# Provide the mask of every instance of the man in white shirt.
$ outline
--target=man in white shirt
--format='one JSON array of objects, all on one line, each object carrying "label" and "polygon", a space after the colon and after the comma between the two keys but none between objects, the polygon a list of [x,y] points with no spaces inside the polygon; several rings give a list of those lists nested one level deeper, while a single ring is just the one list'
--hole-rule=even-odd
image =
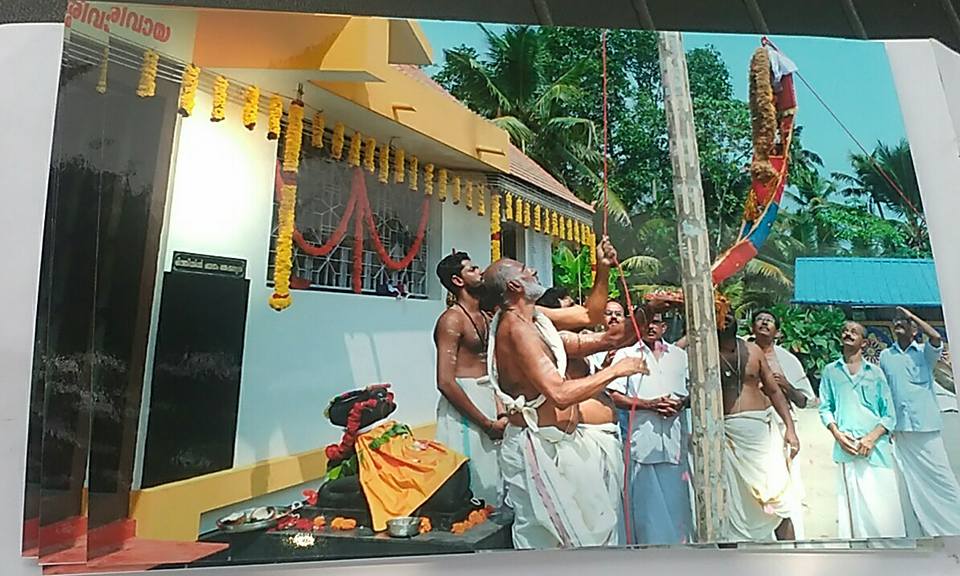
[{"label": "man in white shirt", "polygon": [[[776,339],[780,331],[780,319],[770,310],[760,310],[753,314],[752,329],[752,339],[763,352],[769,366],[784,395],[788,399],[794,423],[797,422],[796,410],[814,405],[817,401],[816,395],[799,359],[786,349],[776,344]],[[805,539],[805,528],[803,502],[805,495],[799,462],[790,467],[791,485],[795,495],[794,502],[795,508],[790,515],[794,530],[794,538],[799,541]],[[781,422],[781,432],[785,432],[785,424]]]},{"label": "man in white shirt", "polygon": [[686,444],[681,413],[687,402],[687,356],[685,351],[663,341],[666,325],[661,314],[643,307],[635,314],[641,330],[642,342],[617,352],[613,361],[630,356],[644,358],[650,373],[617,379],[607,387],[620,412],[625,441],[629,442],[628,485],[624,501],[624,519],[627,526],[628,544],[664,545],[689,543],[692,539],[693,525],[689,494],[689,475]]}]

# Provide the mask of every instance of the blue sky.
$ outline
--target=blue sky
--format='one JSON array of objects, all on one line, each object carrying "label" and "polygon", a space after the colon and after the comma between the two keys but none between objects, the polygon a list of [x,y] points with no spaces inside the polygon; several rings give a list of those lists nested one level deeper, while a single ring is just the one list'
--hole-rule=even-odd
[{"label": "blue sky", "polygon": [[[880,141],[893,144],[905,137],[905,130],[887,58],[882,43],[803,37],[773,37],[773,42],[796,63],[801,73],[869,151]],[[806,147],[823,156],[827,172],[849,172],[848,154],[857,147],[804,85],[797,82],[799,108],[798,123],[804,126],[803,140]],[[759,35],[702,34],[685,33],[683,38],[686,49],[713,45],[724,57],[738,98],[747,99],[747,71],[750,55],[759,44]],[[483,53],[486,48],[486,37],[475,23],[420,21],[423,29],[433,48],[436,64],[442,64],[443,49],[465,44],[473,46]],[[501,32],[506,26],[488,25],[493,31]],[[427,70],[435,73],[439,66]]]}]

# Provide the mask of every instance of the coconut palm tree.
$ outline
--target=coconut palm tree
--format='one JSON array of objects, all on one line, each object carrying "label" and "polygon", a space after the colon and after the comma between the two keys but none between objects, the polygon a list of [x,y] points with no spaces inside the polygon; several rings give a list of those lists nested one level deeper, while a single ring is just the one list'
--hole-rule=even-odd
[{"label": "coconut palm tree", "polygon": [[480,25],[489,44],[488,53],[482,57],[472,48],[466,46],[445,50],[445,65],[434,78],[474,111],[490,120],[506,132],[513,143],[557,178],[569,186],[573,180],[588,181],[594,190],[579,190],[580,195],[592,201],[599,183],[599,156],[595,124],[588,119],[571,116],[563,112],[563,105],[581,97],[581,78],[590,54],[558,77],[548,78],[544,70],[544,44],[539,29],[526,26],[509,27],[501,36]]}]

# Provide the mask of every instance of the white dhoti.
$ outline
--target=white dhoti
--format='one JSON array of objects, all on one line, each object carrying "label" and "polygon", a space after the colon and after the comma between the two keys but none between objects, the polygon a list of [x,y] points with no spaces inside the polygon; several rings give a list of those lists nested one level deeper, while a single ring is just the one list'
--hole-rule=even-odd
[{"label": "white dhoti", "polygon": [[[801,467],[799,462],[795,462],[789,467],[792,495],[790,499],[791,505],[789,516],[794,528],[794,536],[796,541],[801,541],[806,539],[805,530],[805,515],[804,502],[806,497],[805,488],[802,478],[801,471]],[[786,427],[778,417],[777,418],[781,435],[785,434]],[[796,418],[794,422],[796,425]]]},{"label": "white dhoti", "polygon": [[687,544],[692,540],[693,527],[687,466],[686,462],[648,464],[632,462],[631,467],[629,494],[631,533],[633,543],[654,545]]},{"label": "white dhoti", "polygon": [[623,445],[620,439],[620,427],[616,424],[581,424],[580,428],[585,440],[594,443],[601,456],[601,470],[611,507],[617,512],[617,529],[608,545],[617,546],[625,543],[625,527],[623,523],[622,507],[624,474],[624,462]]},{"label": "white dhoti", "polygon": [[842,539],[847,539],[905,537],[904,520],[899,501],[894,495],[898,493],[896,474],[893,468],[871,465],[866,458],[857,458],[853,462],[840,462],[838,476],[838,536]]},{"label": "white dhoti", "polygon": [[903,502],[904,516],[915,516],[924,536],[960,536],[960,487],[948,460],[941,432],[896,432],[894,436],[894,453],[898,469],[908,498]]},{"label": "white dhoti", "polygon": [[518,549],[542,549],[572,547],[592,547],[609,545],[616,534],[617,511],[607,504],[609,496],[601,474],[602,456],[594,441],[585,439],[581,430],[568,435],[554,427],[534,429],[508,426],[502,443],[500,463],[506,489],[506,504],[513,509],[515,518],[512,530],[514,547]]},{"label": "white dhoti", "polygon": [[774,529],[795,510],[794,493],[791,487],[788,460],[774,410],[770,408],[766,410],[742,412],[724,418],[725,443],[724,450],[724,479],[728,503],[728,520],[725,532],[725,541],[774,541]]},{"label": "white dhoti", "polygon": [[[482,499],[489,505],[499,507],[501,503],[502,485],[498,459],[498,448],[494,441],[482,430],[456,409],[445,397],[441,396],[437,408],[437,422],[436,439],[449,448],[464,455],[469,459],[470,487],[475,497]],[[492,420],[496,419],[497,410],[494,390],[487,385],[487,376],[479,379],[471,378],[457,378],[457,383],[473,403],[484,415]]]}]

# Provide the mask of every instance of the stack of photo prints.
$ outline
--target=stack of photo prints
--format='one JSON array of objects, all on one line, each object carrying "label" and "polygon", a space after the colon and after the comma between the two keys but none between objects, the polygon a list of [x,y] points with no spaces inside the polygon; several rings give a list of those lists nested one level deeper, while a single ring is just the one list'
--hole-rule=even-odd
[{"label": "stack of photo prints", "polygon": [[[947,334],[920,190],[884,44],[824,38],[612,30],[69,1],[45,217],[32,378],[22,554],[37,559],[47,575],[455,554],[528,549],[687,547],[858,549],[923,542],[960,533],[960,420]],[[686,271],[693,260],[707,273],[695,298]],[[699,249],[682,239],[695,227]]]}]

